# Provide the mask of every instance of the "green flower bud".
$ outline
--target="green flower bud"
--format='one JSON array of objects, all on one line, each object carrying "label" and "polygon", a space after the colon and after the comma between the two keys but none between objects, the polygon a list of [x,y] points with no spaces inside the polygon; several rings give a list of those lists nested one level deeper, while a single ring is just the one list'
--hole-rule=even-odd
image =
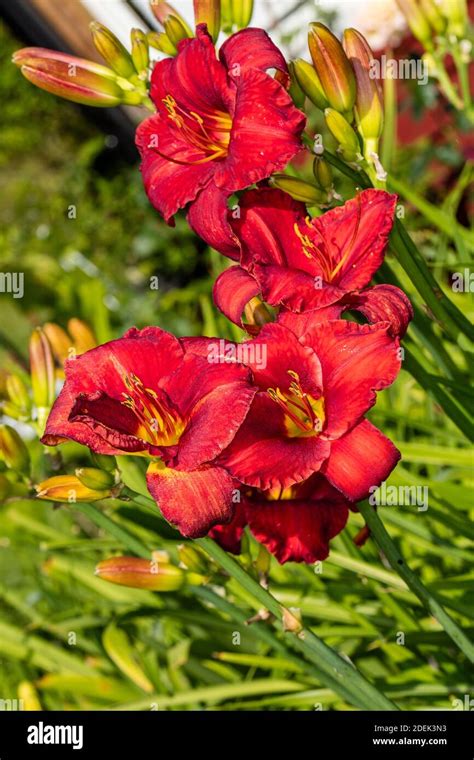
[{"label": "green flower bud", "polygon": [[136,74],[132,58],[127,50],[111,30],[97,22],[90,23],[90,29],[95,47],[106,62],[113,70],[117,74],[125,79],[129,79]]},{"label": "green flower bud", "polygon": [[314,205],[327,202],[327,194],[324,193],[314,185],[301,179],[284,174],[273,174],[269,181],[272,186],[282,190],[287,193],[296,200],[306,203],[310,205]]},{"label": "green flower bud", "polygon": [[97,491],[106,490],[112,488],[115,484],[115,477],[109,472],[99,469],[85,467],[87,468],[79,468],[75,470],[75,474],[82,484],[91,489]]},{"label": "green flower bud", "polygon": [[327,98],[320,80],[313,66],[302,59],[296,59],[293,63],[293,71],[299,85],[302,90],[311,102],[320,109],[323,110],[329,106],[329,102]]},{"label": "green flower bud", "polygon": [[338,112],[333,109],[327,108],[324,113],[327,126],[329,130],[339,145],[338,149],[344,159],[349,162],[356,161],[360,155],[360,148],[357,136],[353,129],[343,116]]},{"label": "green flower bud", "polygon": [[8,425],[0,425],[0,456],[8,467],[19,472],[29,472],[30,460],[28,449],[18,433],[14,428]]},{"label": "green flower bud", "polygon": [[356,84],[353,70],[340,42],[325,25],[318,23],[311,23],[309,27],[308,42],[313,64],[330,107],[340,112],[352,111],[356,94]]}]

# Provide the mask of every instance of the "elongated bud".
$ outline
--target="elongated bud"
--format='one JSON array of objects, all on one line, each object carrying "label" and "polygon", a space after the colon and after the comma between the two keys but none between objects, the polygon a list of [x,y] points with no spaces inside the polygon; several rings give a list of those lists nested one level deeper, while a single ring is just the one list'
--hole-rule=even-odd
[{"label": "elongated bud", "polygon": [[55,390],[55,370],[53,357],[50,345],[48,340],[41,328],[37,328],[31,336],[29,345],[30,367],[33,400],[37,410],[38,419],[38,423],[41,429],[44,424],[50,408],[54,400]]},{"label": "elongated bud", "polygon": [[250,23],[253,14],[254,0],[230,0],[233,27],[240,29],[246,28]]},{"label": "elongated bud", "polygon": [[309,47],[314,66],[330,106],[339,112],[352,111],[355,100],[356,90],[355,76],[350,63],[339,41],[325,25],[317,22],[310,24],[308,38]]},{"label": "elongated bud", "polygon": [[18,433],[14,428],[8,425],[0,425],[0,456],[8,467],[19,472],[27,472],[29,469],[30,459],[28,450]]},{"label": "elongated bud", "polygon": [[80,104],[99,107],[110,107],[119,105],[122,101],[123,92],[117,83],[114,72],[106,67],[91,61],[51,50],[40,48],[24,48],[13,55],[13,63],[18,66],[25,78],[38,87],[52,94]]},{"label": "elongated bud", "polygon": [[149,45],[147,41],[147,35],[142,30],[133,28],[131,31],[131,55],[135,69],[139,76],[144,79],[146,78],[149,64]]},{"label": "elongated bud", "polygon": [[89,26],[94,44],[97,50],[114,72],[125,79],[128,79],[136,74],[135,69],[131,55],[113,32],[106,27],[99,23],[94,21]]},{"label": "elongated bud", "polygon": [[317,156],[313,162],[313,173],[318,187],[328,192],[333,186],[333,173],[330,164],[322,158]]},{"label": "elongated bud", "polygon": [[329,130],[337,142],[339,146],[338,150],[346,161],[351,162],[356,161],[360,155],[360,148],[357,136],[353,129],[343,116],[335,110],[327,108],[324,113],[327,126]]},{"label": "elongated bud", "polygon": [[343,43],[345,51],[353,67],[355,73],[357,89],[354,109],[357,127],[364,141],[364,153],[366,158],[373,152],[378,152],[378,141],[382,133],[384,112],[383,107],[383,97],[378,83],[372,74],[372,63],[374,56],[365,38],[356,29],[346,29],[344,32]]},{"label": "elongated bud", "polygon": [[453,34],[460,38],[464,37],[467,33],[468,21],[468,9],[466,0],[440,0],[439,6],[442,14],[448,23],[448,32]]},{"label": "elongated bud", "polygon": [[177,49],[175,45],[171,41],[168,37],[165,32],[158,33],[156,32],[151,32],[147,34],[147,40],[150,47],[154,48],[167,55],[172,56],[176,55]]},{"label": "elongated bud", "polygon": [[177,48],[179,42],[182,40],[190,37],[187,26],[178,16],[170,15],[164,25],[165,33],[173,45]]},{"label": "elongated bud", "polygon": [[[290,84],[288,92],[294,103],[297,108],[303,109],[305,102],[305,94],[299,84],[294,69],[294,62],[290,61],[288,65],[290,76]],[[287,79],[286,73],[277,70],[275,77],[285,88]]]},{"label": "elongated bud", "polygon": [[83,321],[77,318],[71,318],[67,324],[68,331],[74,342],[74,346],[78,355],[83,353],[97,346],[97,340],[94,334],[88,325]]},{"label": "elongated bud", "polygon": [[401,12],[403,13],[410,28],[415,37],[423,43],[425,47],[429,50],[433,48],[431,27],[420,6],[415,0],[396,0]]},{"label": "elongated bud", "polygon": [[54,357],[59,364],[63,365],[66,359],[69,358],[72,345],[71,339],[65,331],[65,330],[55,323],[45,323],[42,328],[50,344]]},{"label": "elongated bud", "polygon": [[22,379],[17,375],[11,374],[6,377],[6,391],[10,400],[22,413],[27,414],[31,408],[31,400],[26,386]]},{"label": "elongated bud", "polygon": [[244,310],[246,321],[248,324],[260,327],[267,323],[271,322],[273,318],[266,306],[259,297],[255,296],[247,303]]},{"label": "elongated bud", "polygon": [[108,558],[99,563],[96,568],[96,574],[102,579],[112,583],[129,587],[154,591],[165,592],[175,591],[181,587],[186,579],[184,571],[168,562],[160,562],[155,559],[150,560],[126,556]]},{"label": "elongated bud", "polygon": [[107,455],[101,455],[91,451],[91,459],[94,465],[98,468],[105,471],[110,472],[114,472],[117,467],[115,457]]},{"label": "elongated bud", "polygon": [[164,0],[150,0],[150,8],[158,21],[163,27],[171,15],[179,19],[186,30],[188,38],[193,36],[193,31],[178,11],[169,3]]},{"label": "elongated bud", "polygon": [[320,80],[313,66],[302,59],[296,59],[293,63],[293,71],[299,85],[302,90],[312,103],[322,110],[329,106],[329,102],[326,96]]},{"label": "elongated bud", "polygon": [[446,27],[446,20],[440,11],[438,3],[434,0],[420,0],[420,4],[422,11],[429,22],[434,32],[438,34],[442,34]]},{"label": "elongated bud", "polygon": [[220,0],[193,0],[195,20],[196,26],[204,22],[207,26],[208,31],[215,43],[220,32],[221,20],[221,4]]},{"label": "elongated bud", "polygon": [[112,473],[99,469],[86,467],[75,469],[75,474],[82,484],[88,488],[97,491],[101,491],[111,489],[115,484],[115,479]]},{"label": "elongated bud", "polygon": [[37,498],[44,500],[67,503],[86,502],[99,500],[107,497],[111,495],[111,491],[109,488],[101,490],[92,489],[83,484],[79,478],[75,475],[63,475],[52,477],[36,485]]},{"label": "elongated bud", "polygon": [[272,186],[282,190],[287,193],[293,198],[308,204],[313,205],[327,202],[327,195],[320,190],[315,185],[300,179],[284,174],[273,174],[269,181]]},{"label": "elongated bud", "polygon": [[181,567],[187,570],[204,575],[208,572],[208,564],[206,556],[198,549],[197,549],[189,543],[178,545],[178,554]]}]

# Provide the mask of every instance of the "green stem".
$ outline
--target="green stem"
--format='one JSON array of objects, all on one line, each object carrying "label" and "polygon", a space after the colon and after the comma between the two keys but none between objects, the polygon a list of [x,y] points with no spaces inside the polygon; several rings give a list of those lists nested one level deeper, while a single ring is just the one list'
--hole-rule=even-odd
[{"label": "green stem", "polygon": [[416,208],[420,211],[427,220],[450,238],[455,241],[458,235],[462,237],[467,244],[474,246],[474,233],[460,225],[441,209],[420,196],[405,182],[390,175],[388,182],[390,189],[401,195]]},{"label": "green stem", "polygon": [[435,596],[428,591],[419,578],[407,565],[384,526],[375,509],[367,502],[362,502],[357,505],[360,512],[367,524],[377,544],[386,557],[393,569],[397,571],[400,576],[425,607],[436,619],[453,641],[472,663],[474,661],[474,647],[457,624],[448,614]]},{"label": "green stem", "polygon": [[[383,82],[384,106],[384,120],[383,137],[381,155],[381,161],[386,171],[390,172],[392,161],[396,146],[397,128],[396,88],[396,81],[390,77],[386,77]],[[387,60],[392,57],[390,50],[387,53]]]},{"label": "green stem", "polygon": [[[291,634],[294,645],[310,660],[318,665],[325,675],[330,675],[332,682],[337,681],[337,688],[341,685],[344,696],[349,692],[352,696],[352,704],[370,710],[395,710],[399,708],[380,692],[356,669],[348,663],[307,628],[302,628],[297,635]],[[249,576],[241,566],[212,540],[207,537],[196,541],[206,552],[211,557],[266,609],[274,615],[280,625],[284,614],[291,615],[290,611],[278,602],[276,598]]]}]

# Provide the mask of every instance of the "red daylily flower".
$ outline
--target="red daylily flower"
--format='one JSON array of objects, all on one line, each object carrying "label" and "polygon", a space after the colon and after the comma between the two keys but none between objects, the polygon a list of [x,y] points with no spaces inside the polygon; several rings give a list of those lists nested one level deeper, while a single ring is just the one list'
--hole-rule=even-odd
[{"label": "red daylily flower", "polygon": [[[158,111],[138,127],[136,139],[142,158],[142,170],[146,191],[152,203],[168,222],[180,208],[192,202],[189,222],[196,228],[216,227],[215,219],[224,217],[227,197],[283,168],[302,147],[300,136],[305,124],[305,115],[297,109],[283,86],[265,71],[270,68],[280,69],[288,79],[286,63],[281,53],[263,30],[249,28],[232,35],[222,46],[217,60],[214,46],[205,25],[201,23],[196,30],[196,38],[180,41],[178,56],[156,63],[151,80],[151,97]],[[227,230],[222,233],[221,245],[225,245]]]},{"label": "red daylily flower", "polygon": [[[412,315],[410,302],[401,290],[392,286],[365,289],[382,262],[393,220],[396,196],[381,190],[369,189],[363,191],[352,200],[313,219],[308,218],[305,206],[282,191],[264,188],[245,192],[239,202],[240,218],[228,218],[233,234],[238,239],[240,247],[240,265],[231,267],[222,273],[215,284],[214,298],[217,305],[229,319],[240,325],[243,308],[252,296],[260,294],[267,303],[296,312],[305,312],[332,307],[328,312],[314,316],[318,322],[323,318],[337,318],[348,309],[361,311],[371,322],[390,321],[394,334],[403,334]],[[227,253],[231,241],[229,237],[227,246],[222,251]]]},{"label": "red daylily flower", "polygon": [[165,518],[177,526],[183,535],[193,537],[206,534],[212,525],[230,520],[233,514],[233,481],[225,469],[216,463],[217,456],[229,445],[248,412],[255,390],[250,381],[250,370],[238,364],[217,365],[209,363],[204,357],[187,353],[181,341],[157,327],[149,327],[139,331],[132,327],[121,339],[109,342],[85,353],[65,365],[66,381],[48,419],[42,443],[56,445],[67,439],[76,441],[101,454],[142,454],[153,458],[147,473],[148,489],[158,502]]},{"label": "red daylily flower", "polygon": [[234,553],[239,553],[242,533],[247,524],[257,540],[268,548],[282,564],[288,561],[312,563],[318,560],[325,560],[329,553],[329,541],[345,528],[351,505],[340,492],[333,488],[323,476],[317,473],[308,479],[285,490],[275,489],[268,491],[261,491],[257,489],[243,489],[242,502],[238,505],[233,519],[229,524],[216,526],[209,533],[223,548]]},{"label": "red daylily flower", "polygon": [[[391,337],[387,323],[360,325],[340,319],[315,325],[300,338],[286,326],[275,323],[265,325],[256,339],[238,345],[223,342],[223,362],[233,352],[237,357],[245,351],[244,361],[252,370],[254,382],[259,388],[247,416],[232,442],[217,460],[238,480],[249,486],[263,490],[286,489],[320,471],[349,501],[356,502],[366,497],[371,486],[378,486],[393,469],[400,456],[394,445],[364,417],[376,400],[376,391],[385,388],[394,381],[400,369],[399,340]],[[190,339],[187,350],[204,354],[217,344],[209,339]]]}]

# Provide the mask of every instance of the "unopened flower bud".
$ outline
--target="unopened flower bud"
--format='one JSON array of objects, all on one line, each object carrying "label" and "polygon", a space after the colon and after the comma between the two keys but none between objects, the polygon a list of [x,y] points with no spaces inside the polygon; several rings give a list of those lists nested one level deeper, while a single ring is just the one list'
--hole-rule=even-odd
[{"label": "unopened flower bud", "polygon": [[165,0],[150,0],[150,7],[158,22],[164,27],[166,22],[171,15],[179,19],[186,30],[188,38],[193,36],[193,32],[185,20],[175,8]]},{"label": "unopened flower bud", "polygon": [[6,391],[10,400],[18,409],[24,415],[28,414],[31,407],[31,400],[26,386],[23,380],[17,374],[9,374],[6,379]]},{"label": "unopened flower bud", "polygon": [[139,76],[143,78],[146,78],[149,62],[149,46],[145,32],[139,29],[131,29],[131,54],[135,69]]},{"label": "unopened flower bud", "polygon": [[314,66],[330,106],[339,112],[352,111],[356,94],[356,86],[354,72],[340,42],[324,24],[318,23],[311,23],[309,28],[308,43]]},{"label": "unopened flower bud", "polygon": [[109,472],[100,469],[85,467],[75,469],[75,474],[82,484],[91,489],[97,491],[107,490],[111,488],[115,485],[115,477]]},{"label": "unopened flower bud", "polygon": [[330,190],[333,185],[333,173],[330,164],[322,158],[317,156],[313,162],[313,173],[318,187],[326,191]]},{"label": "unopened flower bud", "polygon": [[300,87],[305,94],[312,103],[322,110],[329,106],[329,103],[318,75],[312,65],[303,59],[296,59],[293,63],[293,72]]},{"label": "unopened flower bud", "polygon": [[180,17],[174,15],[170,15],[164,25],[165,33],[173,45],[177,48],[179,42],[182,40],[190,37],[187,26]]},{"label": "unopened flower bud", "polygon": [[373,53],[364,37],[354,29],[346,29],[344,33],[343,46],[354,70],[356,79],[356,99],[354,109],[358,131],[364,140],[364,153],[366,157],[372,152],[377,152],[379,139],[382,133],[384,112],[383,105],[383,96],[378,82],[371,74],[371,63],[374,59]]},{"label": "unopened flower bud", "polygon": [[[298,82],[294,69],[294,62],[289,62],[288,67],[290,75],[290,79],[289,94],[297,108],[303,109],[305,102],[305,95]],[[277,71],[275,77],[284,87],[287,80],[285,72]]]},{"label": "unopened flower bud", "polygon": [[99,500],[111,496],[111,491],[109,488],[101,490],[92,489],[83,484],[79,478],[75,475],[62,475],[52,477],[36,485],[37,498],[44,500],[68,503],[87,502]]},{"label": "unopened flower bud", "polygon": [[129,79],[134,76],[136,72],[131,55],[113,32],[106,27],[95,21],[90,24],[90,29],[95,47],[114,72],[125,79]]},{"label": "unopened flower bud", "polygon": [[31,336],[29,345],[30,367],[33,400],[37,410],[38,422],[41,429],[46,419],[47,414],[54,400],[55,390],[55,372],[53,356],[49,342],[45,334],[41,328],[37,328]]},{"label": "unopened flower bud", "polygon": [[123,556],[105,559],[96,566],[96,574],[102,579],[112,583],[129,587],[153,591],[168,592],[180,589],[185,580],[185,574],[182,569],[167,562],[159,562],[154,559],[149,560],[135,557]]},{"label": "unopened flower bud", "polygon": [[221,12],[223,17],[227,22],[228,27],[230,22],[230,29],[236,28],[241,29],[246,28],[250,23],[253,12],[254,0],[221,0],[222,4]]},{"label": "unopened flower bud", "polygon": [[67,329],[73,340],[77,355],[84,353],[97,346],[97,340],[94,334],[88,325],[80,319],[72,318],[67,322]]},{"label": "unopened flower bud", "polygon": [[182,544],[178,546],[178,554],[181,566],[185,569],[197,573],[205,575],[208,569],[208,564],[206,556],[198,549],[188,542],[189,543]]},{"label": "unopened flower bud", "polygon": [[207,24],[207,29],[214,42],[216,41],[219,34],[221,22],[221,4],[220,0],[193,0],[195,20],[196,25],[203,23]]},{"label": "unopened flower bud", "polygon": [[94,465],[98,468],[105,471],[110,472],[114,472],[117,467],[115,457],[113,456],[99,454],[91,451],[91,459]]},{"label": "unopened flower bud", "polygon": [[360,153],[360,148],[357,136],[353,129],[343,116],[338,112],[333,109],[327,108],[324,113],[327,126],[329,130],[337,142],[339,151],[346,161],[351,162],[358,160]]},{"label": "unopened flower bud", "polygon": [[0,425],[0,458],[4,461],[8,468],[21,472],[26,472],[29,470],[30,460],[28,449],[18,433],[14,428],[8,425]]},{"label": "unopened flower bud", "polygon": [[163,32],[159,33],[155,32],[151,32],[147,34],[147,40],[149,45],[154,48],[167,55],[172,56],[176,55],[177,51],[176,47],[170,40],[167,35]]},{"label": "unopened flower bud", "polygon": [[433,30],[437,34],[442,34],[446,27],[446,20],[441,13],[439,7],[437,0],[420,0],[420,6],[425,16],[428,20]]},{"label": "unopened flower bud", "polygon": [[69,358],[72,345],[71,339],[65,331],[65,330],[55,323],[45,323],[42,328],[50,344],[54,357],[59,365],[63,365],[66,359]]},{"label": "unopened flower bud", "polygon": [[414,36],[423,43],[425,47],[429,50],[433,49],[432,32],[429,22],[419,4],[416,0],[396,0],[398,5],[406,20]]},{"label": "unopened flower bud", "polygon": [[448,32],[460,38],[465,37],[467,30],[469,17],[467,4],[466,0],[440,0],[439,5],[441,13],[447,21],[448,25]]},{"label": "unopened flower bud", "polygon": [[59,52],[40,48],[25,48],[13,54],[13,61],[20,69],[25,78],[38,87],[52,94],[80,104],[99,107],[110,107],[120,105],[123,93],[116,80],[116,76],[112,70],[97,63]]},{"label": "unopened flower bud", "polygon": [[287,193],[296,200],[312,205],[323,203],[327,202],[327,195],[314,185],[298,178],[285,174],[273,174],[269,181],[271,185]]}]

